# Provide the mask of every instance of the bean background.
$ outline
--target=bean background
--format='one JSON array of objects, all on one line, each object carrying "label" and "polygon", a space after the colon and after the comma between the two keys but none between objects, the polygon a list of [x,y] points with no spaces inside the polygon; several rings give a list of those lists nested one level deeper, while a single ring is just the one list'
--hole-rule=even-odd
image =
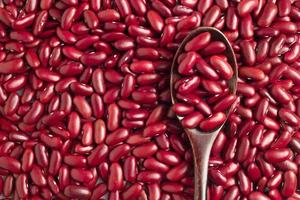
[{"label": "bean background", "polygon": [[[208,197],[212,200],[259,200],[300,199],[300,131],[300,45],[299,41],[300,19],[300,1],[290,0],[82,0],[0,0],[0,192],[2,196],[17,199],[133,199],[168,200],[193,199],[193,164],[190,146],[180,124],[177,120],[171,106],[169,84],[169,74],[173,57],[180,43],[190,31],[200,26],[213,26],[222,31],[232,43],[239,65],[238,95],[239,102],[224,129],[220,132],[211,152],[209,176]],[[219,95],[216,100],[224,96]]]}]

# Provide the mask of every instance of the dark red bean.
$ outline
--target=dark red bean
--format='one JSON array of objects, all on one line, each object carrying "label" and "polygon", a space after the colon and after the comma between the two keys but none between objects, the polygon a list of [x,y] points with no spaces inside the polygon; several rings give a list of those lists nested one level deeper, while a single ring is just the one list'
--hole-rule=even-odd
[{"label": "dark red bean", "polygon": [[142,171],[141,173],[140,171],[137,177],[137,180],[140,181],[148,183],[158,182],[161,178],[161,174],[156,172],[148,171]]},{"label": "dark red bean", "polygon": [[36,184],[36,185],[41,187],[46,186],[47,182],[47,181],[43,173],[41,168],[37,165],[33,165],[32,170],[30,172],[30,176],[34,184]]},{"label": "dark red bean", "polygon": [[282,188],[281,193],[284,197],[289,197],[294,194],[295,190],[296,192],[297,182],[297,178],[295,173],[291,171],[288,171],[284,173],[284,184]]},{"label": "dark red bean", "polygon": [[257,22],[259,26],[261,26],[265,27],[270,26],[271,22],[272,23],[278,12],[278,8],[277,7],[274,3],[270,2],[270,3],[265,4],[264,8],[262,12],[262,14],[259,18]]},{"label": "dark red bean", "polygon": [[101,52],[97,52],[84,54],[80,57],[80,61],[85,65],[92,66],[98,65],[104,62],[107,57],[107,54],[103,52],[99,51]]},{"label": "dark red bean", "polygon": [[88,165],[92,166],[96,166],[102,162],[106,157],[108,153],[108,149],[107,145],[103,144],[101,144],[97,146],[91,153],[87,158],[88,164]]},{"label": "dark red bean", "polygon": [[197,36],[190,41],[185,45],[185,51],[195,51],[200,50],[207,46],[211,39],[211,34],[207,32],[206,33],[202,33]]},{"label": "dark red bean", "polygon": [[20,198],[26,198],[28,195],[28,179],[26,175],[24,174],[22,174],[18,176],[16,180],[16,187],[17,193]]},{"label": "dark red bean", "polygon": [[73,185],[69,185],[64,189],[64,193],[67,197],[72,198],[89,198],[91,195],[91,193],[89,189],[83,186]]},{"label": "dark red bean", "polygon": [[243,40],[240,44],[241,50],[245,64],[250,65],[254,65],[256,60],[256,57],[254,49],[251,45],[249,41],[245,40]]},{"label": "dark red bean", "polygon": [[258,1],[256,0],[246,0],[248,1],[243,1],[238,4],[237,9],[238,13],[241,17],[245,17],[246,15],[251,13],[256,7],[257,9],[258,3]]},{"label": "dark red bean", "polygon": [[251,192],[249,195],[249,200],[261,199],[262,200],[270,200],[270,198],[264,194],[260,192]]},{"label": "dark red bean", "polygon": [[221,112],[218,112],[214,114],[207,119],[203,120],[200,124],[199,126],[202,130],[206,131],[210,131],[215,129],[222,125],[224,122],[226,118],[225,114]]},{"label": "dark red bean", "polygon": [[164,22],[162,18],[156,11],[151,10],[147,12],[147,18],[149,22],[153,29],[157,32],[161,32],[163,30],[164,26]]},{"label": "dark red bean", "polygon": [[180,180],[184,177],[188,170],[188,166],[187,163],[184,162],[182,163],[177,166],[170,169],[166,175],[167,179],[169,179],[171,181],[178,181]]},{"label": "dark red bean", "polygon": [[21,72],[24,65],[24,63],[22,59],[13,59],[13,60],[2,62],[0,62],[0,73],[8,74],[11,73],[19,73]]},{"label": "dark red bean", "polygon": [[221,11],[220,7],[216,5],[213,5],[213,6],[209,8],[209,10],[205,13],[202,23],[205,26],[212,26],[218,19],[220,17]]},{"label": "dark red bean", "polygon": [[112,9],[107,9],[102,11],[101,10],[98,14],[98,17],[101,22],[105,22],[118,21],[120,19],[120,15],[116,10]]},{"label": "dark red bean", "polygon": [[109,175],[108,184],[108,190],[111,191],[115,191],[121,189],[123,186],[123,174],[121,166],[117,163],[112,163],[109,170],[110,171]]},{"label": "dark red bean", "polygon": [[150,142],[139,146],[135,148],[134,148],[132,152],[134,156],[141,158],[146,158],[151,156],[157,152],[158,148],[156,144],[152,142]]},{"label": "dark red bean", "polygon": [[4,169],[8,170],[14,173],[20,173],[21,168],[21,164],[17,159],[10,157],[6,156],[2,156],[1,158],[0,156],[0,167]]}]

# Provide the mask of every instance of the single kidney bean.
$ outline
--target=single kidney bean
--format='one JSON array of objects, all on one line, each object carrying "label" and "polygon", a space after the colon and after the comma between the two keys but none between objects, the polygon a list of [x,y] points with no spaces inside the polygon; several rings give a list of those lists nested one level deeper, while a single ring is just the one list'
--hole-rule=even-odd
[{"label": "single kidney bean", "polygon": [[206,32],[207,33],[202,33],[197,36],[190,41],[185,45],[185,51],[195,51],[200,50],[207,46],[211,39],[211,37],[210,33]]},{"label": "single kidney bean", "polygon": [[108,184],[108,190],[111,191],[115,191],[121,189],[123,186],[123,174],[121,166],[117,163],[112,163],[109,170],[110,171],[109,175]]},{"label": "single kidney bean", "polygon": [[178,181],[182,179],[185,175],[187,173],[188,167],[187,163],[184,162],[182,163],[177,166],[176,166],[169,170],[167,174],[166,175],[167,179],[169,179],[171,181]]},{"label": "single kidney bean", "polygon": [[214,5],[205,13],[202,23],[205,26],[211,26],[217,21],[220,16],[221,10],[219,6],[215,5]]},{"label": "single kidney bean", "polygon": [[67,197],[74,198],[89,198],[91,195],[91,193],[88,188],[87,188],[83,186],[73,185],[69,185],[64,189],[64,193]]},{"label": "single kidney bean", "polygon": [[30,175],[31,179],[35,185],[36,184],[38,186],[46,186],[47,182],[45,177],[41,169],[38,165],[33,165],[31,172],[30,170]]},{"label": "single kidney bean", "polygon": [[17,160],[11,157],[6,156],[2,156],[1,158],[0,156],[0,167],[4,169],[8,170],[14,173],[20,173],[21,167],[21,163]]},{"label": "single kidney bean", "polygon": [[297,178],[295,173],[291,171],[288,171],[284,173],[284,184],[282,188],[281,193],[284,197],[288,197],[295,193],[297,182]]},{"label": "single kidney bean", "polygon": [[87,157],[88,165],[93,166],[95,166],[101,163],[106,157],[108,153],[108,149],[107,145],[103,144],[99,145],[91,152],[91,154]]},{"label": "single kidney bean", "polygon": [[126,180],[130,182],[132,182],[136,180],[137,170],[137,165],[136,158],[132,156],[129,156],[129,157],[125,159],[123,167],[125,181]]},{"label": "single kidney bean", "polygon": [[0,63],[0,73],[8,74],[11,73],[16,73],[21,72],[24,65],[24,63],[22,59],[16,58],[18,59],[13,59],[9,61],[1,62]]},{"label": "single kidney bean", "polygon": [[200,123],[199,127],[203,130],[206,131],[210,131],[218,127],[222,124],[223,124],[226,118],[225,114],[221,112],[218,112],[214,114],[207,119],[206,119],[201,122]]},{"label": "single kidney bean", "polygon": [[264,200],[270,200],[270,198],[261,192],[251,192],[249,195],[249,200],[259,199]]},{"label": "single kidney bean", "polygon": [[267,182],[268,187],[273,188],[277,188],[282,180],[282,173],[280,172],[275,172],[275,173],[268,182],[268,184]]},{"label": "single kidney bean", "polygon": [[258,5],[258,1],[256,0],[246,0],[248,1],[243,1],[238,4],[237,9],[238,13],[241,17],[245,17],[246,15],[251,13],[254,9],[256,9]]},{"label": "single kidney bean", "polygon": [[272,23],[278,12],[278,8],[277,8],[276,4],[275,4],[271,2],[266,4],[265,4],[264,8],[262,12],[262,14],[259,18],[257,22],[259,26],[265,27],[270,26],[271,22]]},{"label": "single kidney bean", "polygon": [[26,175],[24,174],[22,174],[18,176],[16,180],[16,187],[17,193],[20,198],[26,198],[28,195],[28,179]]}]

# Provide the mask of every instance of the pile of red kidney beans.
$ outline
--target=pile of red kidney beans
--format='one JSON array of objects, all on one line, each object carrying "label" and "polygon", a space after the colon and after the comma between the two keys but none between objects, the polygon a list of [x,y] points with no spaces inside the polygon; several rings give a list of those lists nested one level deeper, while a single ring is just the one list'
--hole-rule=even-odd
[{"label": "pile of red kidney beans", "polygon": [[[228,81],[233,78],[234,71],[228,62],[226,54],[227,47],[222,41],[212,38],[212,34],[209,32],[203,32],[196,36],[186,43],[182,44],[184,51],[179,53],[176,64],[174,67],[174,82],[170,84],[174,84],[174,101],[173,110],[178,116],[182,117],[181,122],[182,127],[187,128],[200,128],[201,131],[210,132],[220,127],[226,121],[226,112],[232,111],[235,107],[237,98],[236,95],[229,91],[229,85]],[[182,50],[180,47],[178,51]]]},{"label": "pile of red kidney beans", "polygon": [[[193,199],[193,165],[191,148],[171,105],[169,84],[170,70],[173,57],[180,43],[190,31],[200,26],[213,26],[222,31],[232,44],[238,61],[239,73],[236,108],[216,140],[211,153],[209,174],[208,197],[212,200],[261,200],[300,199],[300,153],[300,39],[297,33],[300,29],[300,1],[286,0],[104,0],[0,0],[0,194],[15,199],[129,199],[170,200]],[[224,99],[227,93],[223,91],[208,105],[212,107],[219,99]]]}]

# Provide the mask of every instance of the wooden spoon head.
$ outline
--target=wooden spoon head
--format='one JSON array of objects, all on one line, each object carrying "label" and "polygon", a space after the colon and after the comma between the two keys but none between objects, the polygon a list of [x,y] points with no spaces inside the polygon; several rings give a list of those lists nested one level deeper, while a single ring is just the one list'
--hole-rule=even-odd
[{"label": "wooden spoon head", "polygon": [[[199,27],[187,35],[180,45],[176,52],[175,56],[174,56],[171,68],[170,86],[171,92],[171,99],[173,104],[177,103],[176,92],[174,89],[174,85],[175,83],[181,76],[177,71],[178,64],[177,63],[178,56],[184,51],[184,48],[187,42],[188,42],[195,37],[204,32],[208,32],[211,33],[211,41],[220,41],[224,43],[226,47],[224,54],[228,59],[228,62],[231,66],[234,72],[234,74],[231,79],[228,80],[228,85],[230,94],[236,94],[237,85],[238,71],[236,58],[232,47],[229,41],[223,33],[217,29],[212,27]],[[224,124],[212,131],[213,132],[218,132],[222,128]],[[227,117],[229,112],[232,108],[232,107],[226,111]],[[184,117],[176,116],[180,120]]]}]

